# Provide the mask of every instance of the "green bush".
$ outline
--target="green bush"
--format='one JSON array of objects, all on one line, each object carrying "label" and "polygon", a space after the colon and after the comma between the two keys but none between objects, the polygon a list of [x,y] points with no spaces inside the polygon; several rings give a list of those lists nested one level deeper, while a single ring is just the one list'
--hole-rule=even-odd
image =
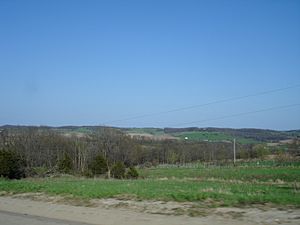
[{"label": "green bush", "polygon": [[117,179],[123,179],[125,176],[126,169],[124,163],[120,162],[118,162],[114,164],[111,170],[112,177],[113,177]]},{"label": "green bush", "polygon": [[127,170],[126,178],[131,179],[137,179],[139,175],[138,172],[135,167],[130,167],[128,171]]},{"label": "green bush", "polygon": [[58,161],[58,168],[59,172],[64,173],[70,173],[73,169],[73,163],[71,158],[66,152],[63,157],[63,158]]},{"label": "green bush", "polygon": [[81,174],[81,175],[86,177],[89,178],[93,178],[94,176],[94,175],[91,171],[90,169],[88,169],[84,170]]},{"label": "green bush", "polygon": [[90,162],[89,169],[93,175],[98,175],[103,174],[107,172],[107,162],[105,158],[101,155],[98,155],[98,157],[97,155],[91,163]]},{"label": "green bush", "polygon": [[12,151],[4,150],[0,150],[0,177],[5,177],[11,179],[19,179],[25,177],[25,162],[21,159],[20,155]]}]

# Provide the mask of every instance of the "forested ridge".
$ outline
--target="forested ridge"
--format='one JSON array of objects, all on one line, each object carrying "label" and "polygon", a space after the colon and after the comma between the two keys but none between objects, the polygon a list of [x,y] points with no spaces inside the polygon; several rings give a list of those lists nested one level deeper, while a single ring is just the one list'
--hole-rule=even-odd
[{"label": "forested ridge", "polygon": [[[233,157],[233,143],[229,141],[199,141],[175,139],[155,140],[147,138],[135,138],[127,134],[128,129],[99,126],[83,126],[79,127],[75,126],[58,127],[34,126],[2,126],[0,129],[0,151],[13,152],[20,156],[26,168],[26,173],[30,175],[34,173],[33,168],[44,168],[48,171],[56,171],[69,172],[81,174],[89,174],[93,172],[105,173],[109,173],[121,168],[114,168],[121,165],[130,169],[136,166],[166,164],[184,164],[194,162],[230,162]],[[249,144],[236,143],[237,159],[244,159],[263,158],[265,155],[277,153],[275,151],[283,150],[290,155],[297,157],[299,152],[299,140],[296,135],[298,131],[293,131],[291,136],[290,132],[278,132],[278,136],[287,133],[285,137],[295,137],[292,141],[283,147],[269,148],[265,143]],[[222,129],[227,132],[244,132],[246,135],[252,133],[264,133],[268,132],[269,136],[278,131],[273,131],[246,129]],[[167,128],[163,130],[168,133],[198,131],[202,128]],[[215,132],[217,128],[205,128],[207,133],[209,131]],[[102,168],[96,169],[100,162]],[[272,140],[278,139],[276,134]],[[98,164],[94,161],[98,159]]]}]

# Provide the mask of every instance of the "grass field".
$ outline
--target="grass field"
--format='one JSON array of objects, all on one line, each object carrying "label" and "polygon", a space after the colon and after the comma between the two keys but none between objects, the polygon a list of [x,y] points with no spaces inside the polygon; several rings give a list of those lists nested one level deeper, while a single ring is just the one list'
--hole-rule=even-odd
[{"label": "grass field", "polygon": [[203,168],[199,169],[195,168],[152,168],[141,170],[140,172],[143,177],[154,179],[157,178],[180,178],[178,179],[191,178],[199,179],[201,180],[212,179],[212,178],[226,181],[233,180],[247,182],[275,182],[280,180],[284,182],[300,182],[300,168],[294,167],[235,167],[217,167],[215,168]]},{"label": "grass field", "polygon": [[300,168],[227,168],[205,169],[161,168],[159,169],[149,169],[141,170],[140,173],[146,179],[132,180],[115,180],[93,179],[78,178],[74,177],[68,178],[43,178],[16,180],[11,180],[0,179],[0,190],[3,193],[12,193],[41,192],[52,195],[63,195],[86,199],[99,198],[132,198],[138,200],[150,200],[208,202],[206,206],[230,206],[235,205],[271,203],[281,205],[292,205],[300,208],[300,189],[299,185],[300,177]]},{"label": "grass field", "polygon": [[[189,132],[184,132],[168,133],[168,135],[170,135],[182,139],[180,140],[185,140],[186,137],[188,137],[188,140],[191,141],[232,141],[234,137],[228,134],[227,134],[220,132],[197,131],[196,131],[187,131]],[[144,134],[149,134],[157,136],[166,134],[162,129],[152,128],[132,128],[127,130],[127,132],[131,133]],[[238,137],[237,141],[238,143],[243,144],[260,143],[254,139]]]},{"label": "grass field", "polygon": [[163,135],[165,134],[163,130],[164,129],[154,128],[128,128],[127,131],[129,133],[145,134],[158,135]]},{"label": "grass field", "polygon": [[[196,141],[232,141],[234,137],[230,135],[221,132],[217,132],[197,131],[192,131],[190,132],[182,132],[174,133],[173,135],[176,137],[178,137],[183,140],[184,140],[186,136],[189,139],[187,140]],[[244,144],[259,143],[259,142],[253,139],[247,138],[243,138],[239,137],[237,140],[238,143]]]}]

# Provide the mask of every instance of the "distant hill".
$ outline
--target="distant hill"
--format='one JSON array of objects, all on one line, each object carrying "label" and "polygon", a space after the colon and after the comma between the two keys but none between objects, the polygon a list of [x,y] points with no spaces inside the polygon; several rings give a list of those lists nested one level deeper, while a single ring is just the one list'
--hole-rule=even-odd
[{"label": "distant hill", "polygon": [[[131,136],[157,140],[174,139],[196,141],[208,141],[212,142],[225,141],[232,141],[233,138],[236,138],[238,142],[244,144],[264,142],[277,142],[290,139],[300,138],[300,130],[280,131],[265,129],[241,128],[243,129],[223,128],[216,128],[212,127],[202,128],[195,127],[179,128],[121,128],[115,127],[112,129],[117,129]],[[40,131],[45,131],[50,130],[68,135],[73,134],[78,134],[87,135],[92,134],[104,126],[63,126],[59,127],[41,126],[23,126],[5,125],[0,127],[0,131],[6,129],[11,131],[9,132],[20,132],[32,129],[37,129]]]},{"label": "distant hill", "polygon": [[232,138],[241,138],[250,139],[261,142],[276,142],[282,140],[295,138],[300,137],[300,130],[284,131],[279,131],[264,129],[242,128],[243,129],[221,128],[214,128],[210,127],[206,128],[198,128],[193,127],[189,128],[166,128],[163,130],[167,133],[174,133],[172,134],[188,132],[198,133],[223,134],[231,137]]},{"label": "distant hill", "polygon": [[123,129],[125,132],[130,133],[151,134],[155,136],[164,135],[168,135],[172,137],[176,137],[180,139],[186,140],[201,141],[232,141],[233,138],[236,138],[238,142],[243,143],[272,142],[278,142],[284,140],[298,138],[300,137],[300,130],[283,131],[279,131],[264,129],[242,128],[244,129],[222,128],[215,128],[211,127],[205,128],[191,127],[186,128],[166,128],[162,129],[156,128],[129,128]]}]

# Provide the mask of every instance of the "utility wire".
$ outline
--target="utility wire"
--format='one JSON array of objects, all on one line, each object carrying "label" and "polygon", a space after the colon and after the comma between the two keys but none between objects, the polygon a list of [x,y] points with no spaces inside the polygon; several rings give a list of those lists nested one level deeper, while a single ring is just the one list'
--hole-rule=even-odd
[{"label": "utility wire", "polygon": [[194,109],[212,105],[217,104],[234,101],[243,99],[253,97],[270,94],[273,93],[287,90],[300,87],[300,83],[295,85],[289,86],[283,88],[273,89],[256,93],[242,96],[234,97],[223,99],[218,100],[202,104],[193,105],[164,111],[145,114],[115,120],[108,121],[104,124],[109,124],[117,122],[121,122],[126,121],[138,119],[142,118],[155,116],[165,114],[181,111]]},{"label": "utility wire", "polygon": [[178,124],[174,124],[170,127],[176,127],[191,124],[199,124],[199,123],[203,124],[203,123],[212,121],[219,120],[236,117],[252,114],[274,110],[276,110],[288,108],[299,106],[300,106],[300,103],[296,103],[296,104],[285,105],[273,107],[263,109],[252,111],[245,112],[234,114],[217,117],[213,118],[200,120],[196,121],[188,122]]}]

